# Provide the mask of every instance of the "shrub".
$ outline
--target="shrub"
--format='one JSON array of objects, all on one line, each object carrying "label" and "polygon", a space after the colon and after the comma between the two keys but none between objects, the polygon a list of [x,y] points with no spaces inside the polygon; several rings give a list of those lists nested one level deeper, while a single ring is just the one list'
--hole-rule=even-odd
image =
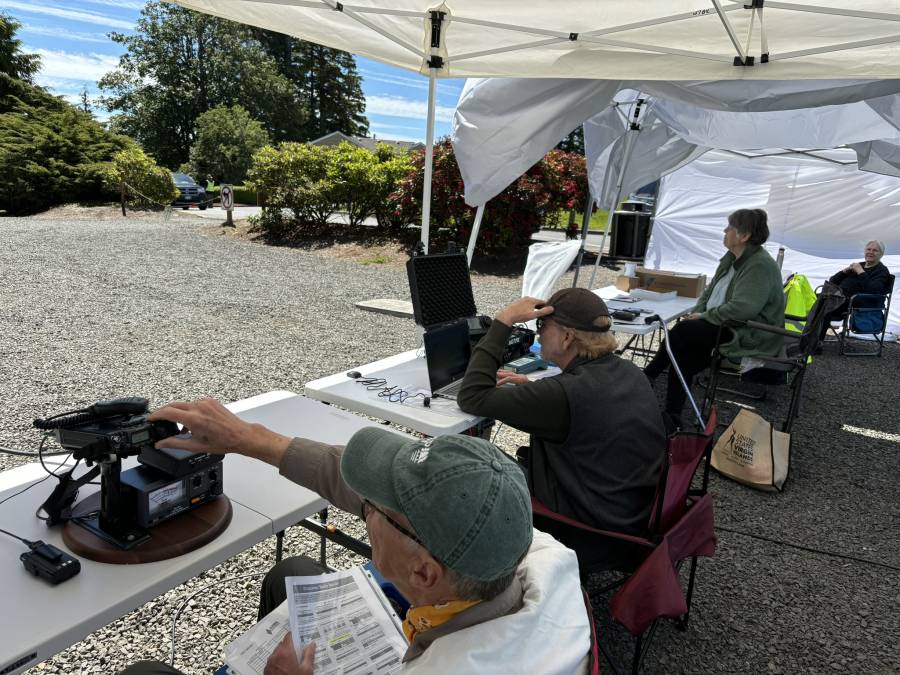
[{"label": "shrub", "polygon": [[287,243],[305,232],[314,233],[323,231],[327,228],[329,219],[338,208],[339,192],[334,182],[334,172],[329,170],[331,148],[315,146],[292,142],[284,142],[277,147],[265,146],[255,154],[248,175],[247,186],[265,194],[264,205],[257,222],[258,227],[273,241]]},{"label": "shrub", "polygon": [[112,184],[117,187],[124,181],[129,203],[150,207],[161,208],[171,203],[178,195],[178,191],[168,170],[157,165],[153,159],[137,146],[118,152],[113,159],[113,169],[108,175]]},{"label": "shrub", "polygon": [[388,145],[378,145],[375,153],[345,142],[332,149],[329,165],[330,174],[335,186],[335,195],[340,207],[347,214],[350,227],[359,227],[368,217],[388,214],[388,198],[395,188],[400,178],[408,173],[412,168],[412,164],[408,156],[396,154]]},{"label": "shrub", "polygon": [[[581,206],[586,195],[587,183],[584,157],[554,149],[487,204],[478,240],[478,250],[484,253],[496,253],[508,247],[527,246],[531,236],[560,210]],[[465,245],[471,232],[476,209],[465,204],[463,195],[464,187],[449,138],[435,144],[432,183],[430,245],[440,247],[450,240]],[[414,169],[400,181],[398,188],[391,196],[394,216],[398,223],[421,223],[424,156],[423,149],[413,156]]]}]

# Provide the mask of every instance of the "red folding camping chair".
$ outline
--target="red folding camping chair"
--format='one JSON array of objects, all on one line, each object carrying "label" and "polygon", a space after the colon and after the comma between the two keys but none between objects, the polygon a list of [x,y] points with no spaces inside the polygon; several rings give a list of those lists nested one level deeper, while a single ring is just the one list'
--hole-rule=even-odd
[{"label": "red folding camping chair", "polygon": [[[533,497],[532,502],[534,514],[598,535],[600,546],[604,539],[630,543],[647,551],[646,556],[623,578],[600,591],[617,589],[609,601],[611,616],[637,638],[630,672],[637,674],[659,618],[678,618],[680,629],[686,628],[695,584],[698,556],[712,557],[716,543],[711,495],[707,493],[710,457],[718,414],[713,406],[705,422],[689,390],[688,395],[702,430],[697,432],[680,431],[670,437],[667,444],[666,457],[651,510],[646,536],[638,536],[594,528],[554,512]],[[679,575],[681,563],[689,558],[691,562],[687,590],[683,590]],[[706,458],[700,489],[690,490],[698,466]],[[608,650],[599,642],[600,647],[614,671],[618,670]]]}]

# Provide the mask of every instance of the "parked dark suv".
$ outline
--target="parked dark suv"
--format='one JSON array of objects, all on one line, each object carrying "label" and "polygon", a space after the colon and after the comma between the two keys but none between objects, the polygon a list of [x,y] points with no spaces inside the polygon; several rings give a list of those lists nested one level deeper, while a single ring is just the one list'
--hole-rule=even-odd
[{"label": "parked dark suv", "polygon": [[200,210],[205,210],[208,206],[206,189],[195,182],[193,178],[183,173],[172,173],[173,180],[179,192],[178,196],[173,203],[173,206],[180,206],[186,210],[193,204],[197,204]]}]

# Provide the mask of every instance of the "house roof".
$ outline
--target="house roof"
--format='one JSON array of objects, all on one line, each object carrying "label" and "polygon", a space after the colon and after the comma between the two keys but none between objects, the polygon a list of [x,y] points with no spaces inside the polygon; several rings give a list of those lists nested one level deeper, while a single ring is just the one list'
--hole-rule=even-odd
[{"label": "house roof", "polygon": [[339,131],[335,131],[308,142],[310,145],[331,146],[346,141],[358,147],[373,151],[375,150],[378,144],[385,144],[390,146],[397,152],[408,152],[423,147],[424,143],[418,142],[404,141],[372,137],[350,136]]}]

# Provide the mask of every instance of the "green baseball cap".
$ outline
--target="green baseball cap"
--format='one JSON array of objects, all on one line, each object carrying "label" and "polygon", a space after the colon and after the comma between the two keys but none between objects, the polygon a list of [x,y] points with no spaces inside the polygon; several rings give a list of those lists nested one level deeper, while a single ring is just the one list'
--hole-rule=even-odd
[{"label": "green baseball cap", "polygon": [[532,542],[532,518],[530,496],[522,469],[511,459],[487,440],[463,435],[448,435],[435,438],[429,443],[408,438],[382,428],[368,427],[355,433],[348,442],[341,461],[341,473],[348,486],[362,497],[406,516],[424,546],[450,569],[467,577],[482,581],[492,581],[513,571]]}]

